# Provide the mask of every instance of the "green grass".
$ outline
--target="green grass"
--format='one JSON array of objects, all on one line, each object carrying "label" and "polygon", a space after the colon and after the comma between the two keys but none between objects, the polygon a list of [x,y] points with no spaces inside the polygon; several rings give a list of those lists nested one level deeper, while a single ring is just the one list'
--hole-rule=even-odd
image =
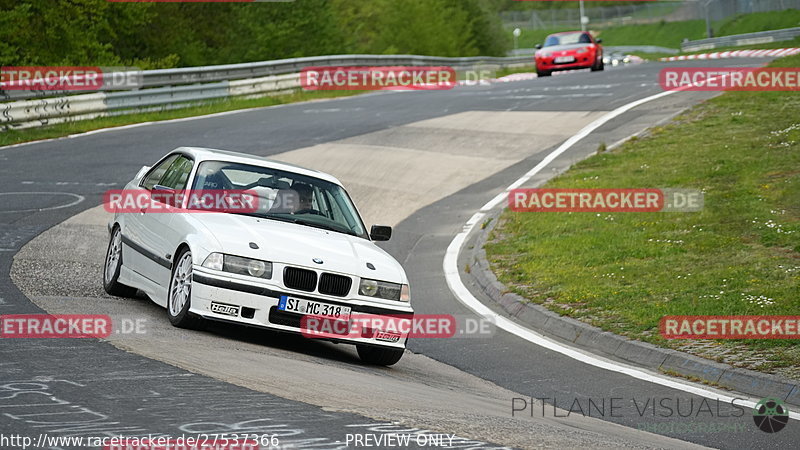
[{"label": "green grass", "polygon": [[735,16],[715,25],[714,28],[716,36],[723,36],[755,32],[787,28],[800,27],[800,10],[794,9],[789,9],[781,11],[743,14]]},{"label": "green grass", "polygon": [[712,49],[700,50],[689,52],[681,52],[676,54],[656,53],[635,53],[639,56],[647,60],[657,60],[661,58],[683,55],[699,54],[729,51],[742,50],[772,49],[779,48],[795,48],[800,47],[800,36],[792,40],[759,44],[736,47],[724,47]]},{"label": "green grass", "polygon": [[517,73],[523,73],[536,72],[535,64],[530,64],[532,65],[527,66],[512,68],[506,68],[500,69],[496,71],[495,76],[497,78]]},{"label": "green grass", "polygon": [[[675,187],[699,189],[705,191],[705,210],[693,213],[524,213],[504,212],[485,249],[494,270],[505,285],[533,302],[607,330],[659,345],[676,348],[687,343],[663,340],[658,333],[659,319],[665,315],[722,315],[745,314],[797,315],[800,307],[800,92],[730,92],[699,105],[665,126],[655,128],[645,137],[629,141],[612,152],[599,154],[575,165],[570,171],[546,184],[550,188],[658,188]],[[770,361],[752,368],[767,371],[800,365],[800,346],[796,340],[727,341],[720,345],[756,351]],[[800,56],[775,60],[773,66],[800,67]]]},{"label": "green grass", "polygon": [[[694,21],[664,22],[649,24],[614,26],[596,30],[598,37],[602,38],[604,45],[612,46],[635,45],[653,45],[671,48],[680,48],[680,43],[686,38],[693,40],[706,38],[706,25],[704,20],[692,20]],[[800,10],[788,9],[789,10],[738,15],[724,20],[711,23],[716,36],[723,36],[800,26]],[[562,29],[540,30],[523,29],[519,41],[519,48],[532,48],[535,44],[543,42],[547,35],[560,31],[569,31],[577,28],[566,28]]]},{"label": "green grass", "polygon": [[666,22],[638,25],[617,26],[598,30],[597,37],[603,38],[603,45],[610,46],[637,45],[652,45],[670,48],[679,48],[684,38],[692,40],[705,38],[706,29],[704,20],[695,20],[694,21]]},{"label": "green grass", "polygon": [[3,146],[44,139],[56,138],[99,129],[146,122],[160,121],[179,118],[205,115],[228,111],[273,106],[283,104],[354,95],[364,91],[325,91],[305,92],[301,91],[291,94],[250,99],[232,99],[178,109],[130,114],[56,124],[48,126],[16,130],[0,131],[0,146]]}]

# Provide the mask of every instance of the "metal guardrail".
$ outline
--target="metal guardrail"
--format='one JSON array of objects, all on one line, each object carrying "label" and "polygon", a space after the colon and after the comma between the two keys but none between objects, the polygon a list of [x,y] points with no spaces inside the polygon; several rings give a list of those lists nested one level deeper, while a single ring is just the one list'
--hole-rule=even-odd
[{"label": "metal guardrail", "polygon": [[142,71],[141,76],[141,87],[126,91],[108,91],[89,93],[83,91],[78,95],[73,91],[0,91],[0,116],[0,130],[40,126],[72,120],[79,120],[129,112],[185,107],[232,97],[253,97],[286,93],[301,89],[299,71],[306,67],[327,66],[449,66],[458,71],[481,66],[513,67],[531,64],[530,56],[504,57],[475,57],[453,58],[412,55],[333,55],[239,64]]},{"label": "metal guardrail", "polygon": [[[388,66],[397,65],[408,66],[439,65],[460,68],[486,64],[508,65],[516,63],[529,62],[526,58],[492,57],[465,57],[457,58],[414,55],[335,55],[286,59],[260,62],[140,71],[140,88],[159,87],[262,77],[266,76],[296,73],[306,67],[319,66]],[[0,101],[8,101],[68,95],[75,91],[44,91],[38,90],[24,91],[20,90],[10,91],[0,91]]]},{"label": "metal guardrail", "polygon": [[683,42],[680,47],[684,52],[704,50],[725,47],[733,47],[747,45],[752,45],[789,40],[793,39],[800,35],[800,27],[792,28],[742,34],[726,36],[714,38]]}]

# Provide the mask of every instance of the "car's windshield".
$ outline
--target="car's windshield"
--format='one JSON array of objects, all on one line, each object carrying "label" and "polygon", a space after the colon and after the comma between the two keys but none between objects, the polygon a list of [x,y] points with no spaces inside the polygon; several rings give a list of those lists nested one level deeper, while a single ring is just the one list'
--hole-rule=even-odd
[{"label": "car's windshield", "polygon": [[282,221],[292,222],[300,225],[316,227],[360,237],[367,238],[363,223],[346,191],[339,185],[317,178],[280,170],[244,164],[220,161],[205,161],[199,165],[193,184],[195,190],[248,190],[256,195],[256,211],[242,214]]},{"label": "car's windshield", "polygon": [[560,45],[568,45],[573,44],[584,43],[588,44],[591,43],[591,40],[587,34],[580,32],[575,33],[561,34],[548,36],[544,44],[544,47]]}]

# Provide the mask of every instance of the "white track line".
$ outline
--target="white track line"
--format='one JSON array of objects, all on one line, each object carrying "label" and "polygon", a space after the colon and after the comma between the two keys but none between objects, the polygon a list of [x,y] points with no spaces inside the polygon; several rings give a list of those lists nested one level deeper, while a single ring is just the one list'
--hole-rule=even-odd
[{"label": "white track line", "polygon": [[[458,300],[477,314],[493,321],[497,327],[534,344],[564,355],[589,365],[630,376],[638,379],[711,399],[716,399],[726,402],[731,402],[737,399],[737,404],[754,408],[759,400],[728,395],[698,385],[663,376],[659,374],[598,356],[555,341],[495,313],[471,294],[461,279],[458,267],[458,256],[468,235],[481,220],[486,216],[487,212],[497,206],[507,198],[508,192],[522,185],[553,161],[554,159],[602,125],[630,110],[643,104],[681,91],[675,90],[660,93],[629,103],[610,112],[589,124],[545,157],[542,161],[486,204],[465,223],[461,232],[456,235],[447,248],[443,262],[444,274],[449,288]],[[800,421],[800,413],[790,412],[790,418]]]}]

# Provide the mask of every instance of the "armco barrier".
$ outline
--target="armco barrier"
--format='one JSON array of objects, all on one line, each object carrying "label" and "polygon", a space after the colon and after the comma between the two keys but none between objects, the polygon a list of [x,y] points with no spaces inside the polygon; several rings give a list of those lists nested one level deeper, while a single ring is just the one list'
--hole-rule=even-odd
[{"label": "armco barrier", "polygon": [[750,45],[791,40],[800,35],[800,27],[792,28],[725,36],[721,37],[691,41],[687,41],[681,44],[682,51],[687,52],[712,49],[717,48]]},{"label": "armco barrier", "polygon": [[411,55],[333,55],[239,64],[142,71],[141,88],[127,91],[107,91],[74,95],[74,91],[69,92],[39,91],[0,91],[0,116],[0,130],[32,127],[73,120],[145,110],[175,108],[233,97],[252,97],[287,93],[300,88],[299,72],[303,67],[316,66],[409,66],[435,65],[450,66],[460,70],[484,66],[513,67],[533,64],[529,56],[505,57],[478,57],[452,58]]},{"label": "armco barrier", "polygon": [[[297,58],[259,62],[211,66],[206,66],[170,69],[148,70],[141,72],[141,88],[161,87],[256,78],[270,76],[297,73],[304,67],[315,66],[388,66],[392,65],[411,66],[432,66],[441,65],[459,68],[472,67],[480,65],[498,65],[507,67],[532,63],[530,56],[502,57],[470,57],[456,58],[415,55],[332,55],[325,56]],[[67,91],[0,91],[0,101],[8,101],[68,95]]]}]

